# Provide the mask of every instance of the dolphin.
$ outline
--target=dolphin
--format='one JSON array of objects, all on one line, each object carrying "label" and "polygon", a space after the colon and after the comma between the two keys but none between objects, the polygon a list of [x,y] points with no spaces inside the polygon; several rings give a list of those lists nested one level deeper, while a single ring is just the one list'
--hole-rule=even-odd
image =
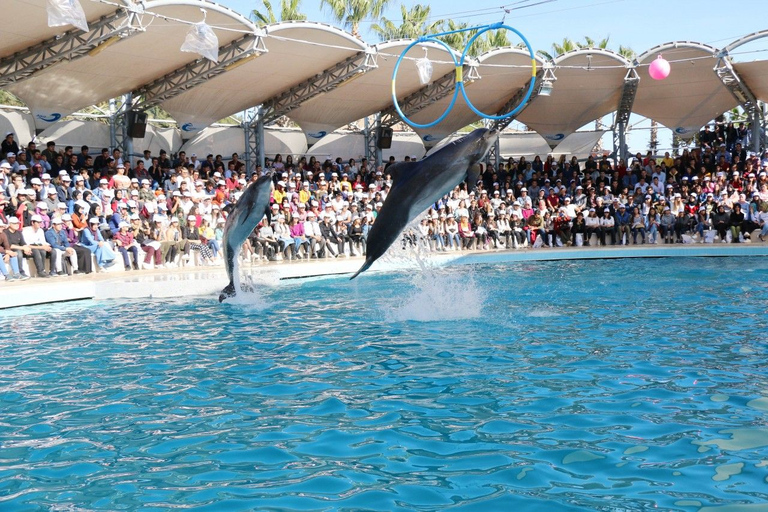
[{"label": "dolphin", "polygon": [[477,172],[476,164],[483,159],[496,139],[497,132],[482,128],[446,145],[421,161],[396,163],[388,168],[387,172],[392,175],[393,184],[375,221],[367,237],[366,261],[350,279],[353,279],[366,270],[380,257],[384,254],[408,224],[444,195],[467,178],[468,174]]},{"label": "dolphin", "polygon": [[223,252],[229,283],[222,291],[219,296],[219,302],[235,296],[239,287],[239,268],[236,268],[242,245],[258,224],[268,213],[273,185],[271,173],[268,173],[247,186],[231,211],[226,221],[223,236]]}]

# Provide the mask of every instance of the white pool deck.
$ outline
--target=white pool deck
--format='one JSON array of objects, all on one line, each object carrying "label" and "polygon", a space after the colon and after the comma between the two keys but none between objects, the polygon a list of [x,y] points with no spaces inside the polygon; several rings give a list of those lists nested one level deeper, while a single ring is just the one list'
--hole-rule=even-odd
[{"label": "white pool deck", "polygon": [[[12,282],[0,282],[0,309],[82,300],[103,300],[169,298],[188,296],[216,296],[228,282],[223,266],[133,271],[127,272],[119,268],[105,273]],[[768,257],[768,244],[715,244],[669,245],[644,245],[562,248],[433,253],[427,257],[430,265],[493,264],[538,261],[582,260],[627,258],[712,257]],[[256,281],[276,284],[284,280],[303,279],[353,274],[363,262],[362,257],[315,261],[258,263],[243,268]],[[404,258],[399,262],[379,260],[368,272],[390,271],[415,266],[415,262],[409,262]],[[365,273],[357,279],[367,278]]]}]

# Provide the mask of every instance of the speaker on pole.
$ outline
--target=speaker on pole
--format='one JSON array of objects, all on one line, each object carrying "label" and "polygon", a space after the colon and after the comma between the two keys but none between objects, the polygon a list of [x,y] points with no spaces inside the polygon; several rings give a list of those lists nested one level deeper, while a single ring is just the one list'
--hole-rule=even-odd
[{"label": "speaker on pole", "polygon": [[128,135],[132,138],[144,138],[145,136],[147,121],[147,114],[143,111],[132,110],[127,113],[128,123]]},{"label": "speaker on pole", "polygon": [[388,127],[381,127],[378,134],[377,141],[377,147],[380,149],[390,149],[392,142],[393,132],[392,128]]}]

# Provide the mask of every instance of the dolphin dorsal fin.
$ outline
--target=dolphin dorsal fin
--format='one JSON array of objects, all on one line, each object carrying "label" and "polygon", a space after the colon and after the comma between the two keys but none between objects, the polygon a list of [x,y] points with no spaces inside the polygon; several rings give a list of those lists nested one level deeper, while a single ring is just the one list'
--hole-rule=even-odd
[{"label": "dolphin dorsal fin", "polygon": [[414,172],[421,162],[417,161],[412,161],[408,162],[397,162],[389,166],[384,172],[385,175],[389,173],[392,177],[393,185],[398,183],[398,182],[413,176]]}]

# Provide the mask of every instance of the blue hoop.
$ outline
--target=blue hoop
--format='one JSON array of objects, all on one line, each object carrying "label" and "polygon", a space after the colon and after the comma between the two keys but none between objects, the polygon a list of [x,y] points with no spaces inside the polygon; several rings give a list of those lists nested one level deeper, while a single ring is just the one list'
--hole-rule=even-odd
[{"label": "blue hoop", "polygon": [[507,113],[502,115],[492,115],[486,114],[480,111],[470,102],[462,80],[457,86],[461,91],[463,97],[468,107],[476,114],[482,118],[493,120],[501,120],[506,119],[516,114],[523,108],[530,98],[535,87],[537,67],[534,53],[527,39],[517,30],[507,25],[501,24],[494,24],[486,27],[475,34],[468,42],[461,57],[460,64],[463,67],[467,52],[476,39],[481,35],[489,30],[503,28],[511,31],[518,35],[525,44],[529,52],[532,63],[532,76],[526,94],[519,104],[514,109]]},{"label": "blue hoop", "polygon": [[454,84],[454,92],[450,103],[441,116],[436,120],[426,124],[419,124],[412,121],[402,112],[397,99],[396,90],[396,78],[399,67],[404,57],[411,48],[420,43],[428,41],[441,45],[447,50],[453,61],[456,72],[456,78],[457,82],[463,82],[462,75],[463,66],[458,63],[452,49],[444,42],[438,39],[431,37],[424,37],[416,40],[409,45],[401,54],[397,61],[393,70],[391,91],[394,108],[403,121],[415,128],[429,128],[441,122],[450,112],[454,105],[458,95],[458,89]]},{"label": "blue hoop", "polygon": [[[501,120],[509,118],[519,112],[529,100],[535,87],[537,67],[534,53],[529,42],[522,33],[510,26],[500,23],[496,23],[480,27],[475,27],[434,34],[430,36],[419,38],[407,46],[400,55],[393,69],[391,94],[394,108],[403,121],[412,127],[424,129],[432,127],[441,122],[450,112],[454,106],[460,90],[468,107],[477,115],[482,118],[494,120]],[[491,115],[481,112],[472,104],[467,95],[463,80],[463,68],[466,56],[471,46],[479,36],[488,31],[503,28],[516,33],[527,47],[532,63],[532,77],[525,95],[518,106],[506,114],[500,115]],[[410,120],[401,109],[396,94],[396,79],[400,64],[408,51],[416,45],[428,41],[441,45],[446,49],[454,62],[455,72],[454,92],[450,104],[438,119],[429,123],[423,124],[416,123]],[[457,62],[452,49],[444,42],[434,37],[453,33],[473,30],[481,28],[468,42],[465,46],[460,61]]]}]

